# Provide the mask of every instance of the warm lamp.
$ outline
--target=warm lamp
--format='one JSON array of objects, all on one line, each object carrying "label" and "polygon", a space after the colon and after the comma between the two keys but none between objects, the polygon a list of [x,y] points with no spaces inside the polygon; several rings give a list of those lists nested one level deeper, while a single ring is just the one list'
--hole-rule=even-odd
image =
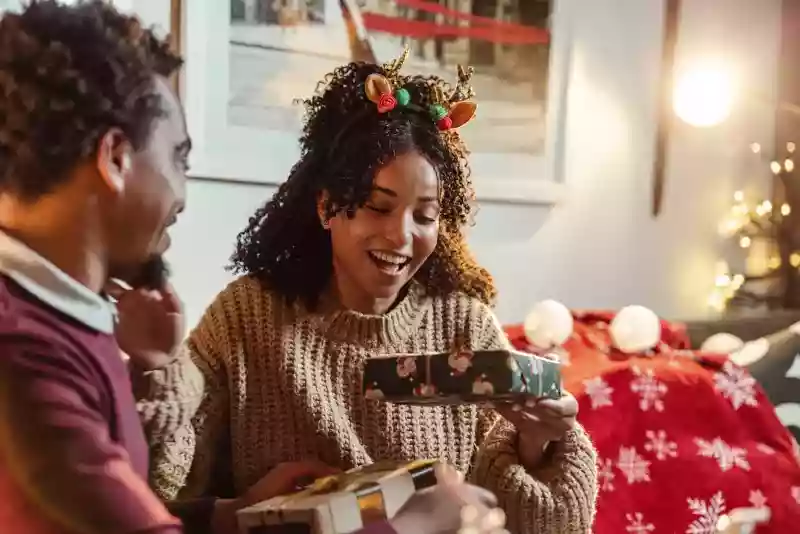
[{"label": "warm lamp", "polygon": [[735,95],[735,85],[730,71],[723,65],[711,63],[698,63],[679,75],[674,86],[673,97],[673,108],[677,116],[686,123],[696,127],[708,127],[715,126],[726,120],[730,114]]}]

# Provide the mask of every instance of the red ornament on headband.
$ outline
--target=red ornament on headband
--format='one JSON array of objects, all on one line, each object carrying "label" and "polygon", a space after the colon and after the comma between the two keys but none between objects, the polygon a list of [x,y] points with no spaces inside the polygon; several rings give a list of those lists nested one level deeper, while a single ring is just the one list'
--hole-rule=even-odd
[{"label": "red ornament on headband", "polygon": [[390,93],[383,93],[379,95],[379,100],[377,104],[377,109],[379,113],[385,113],[394,109],[397,105],[397,101],[395,97]]},{"label": "red ornament on headband", "polygon": [[453,125],[453,120],[449,116],[445,116],[440,119],[436,122],[437,128],[441,131],[445,131],[451,129]]},{"label": "red ornament on headband", "polygon": [[470,83],[473,72],[472,68],[458,67],[458,82],[455,88],[449,93],[440,82],[429,86],[430,95],[425,99],[429,102],[425,107],[411,104],[408,90],[400,86],[394,88],[393,84],[403,84],[403,79],[398,77],[399,70],[407,58],[410,51],[405,47],[403,54],[398,59],[386,64],[382,68],[384,75],[376,73],[370,74],[366,79],[364,85],[365,97],[376,105],[378,113],[384,114],[399,106],[412,108],[423,112],[427,112],[440,131],[446,131],[458,128],[469,122],[475,115],[477,105],[470,99],[475,95]]}]

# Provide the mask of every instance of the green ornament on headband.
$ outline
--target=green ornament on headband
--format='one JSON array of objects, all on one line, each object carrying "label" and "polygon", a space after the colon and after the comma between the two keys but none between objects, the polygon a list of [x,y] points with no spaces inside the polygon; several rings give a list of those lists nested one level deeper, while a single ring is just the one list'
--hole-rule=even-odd
[{"label": "green ornament on headband", "polygon": [[448,115],[447,109],[443,106],[439,104],[434,104],[429,107],[430,113],[434,120],[434,121],[438,121]]},{"label": "green ornament on headband", "polygon": [[394,93],[395,98],[397,101],[398,105],[403,107],[407,106],[410,102],[411,98],[410,93],[404,88],[398,88]]},{"label": "green ornament on headband", "polygon": [[441,82],[427,83],[429,94],[420,97],[428,101],[428,106],[414,104],[408,89],[398,86],[405,82],[398,72],[410,53],[407,46],[399,58],[380,67],[382,74],[376,72],[368,76],[364,83],[365,97],[376,105],[377,111],[381,114],[390,112],[397,107],[406,108],[427,114],[442,132],[462,126],[474,118],[477,106],[471,99],[475,94],[470,82],[473,72],[472,68],[458,67],[458,84],[447,96],[445,87]]}]

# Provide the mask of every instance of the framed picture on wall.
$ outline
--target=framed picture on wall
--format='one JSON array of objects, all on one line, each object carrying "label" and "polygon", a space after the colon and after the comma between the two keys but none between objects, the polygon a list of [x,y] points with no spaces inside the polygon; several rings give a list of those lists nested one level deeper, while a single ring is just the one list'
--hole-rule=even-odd
[{"label": "framed picture on wall", "polygon": [[538,203],[553,203],[561,197],[564,122],[571,47],[568,14],[564,5],[572,0],[223,0],[217,1],[183,0],[180,12],[181,50],[187,60],[180,87],[194,144],[192,171],[194,177],[271,184],[281,184],[299,155],[298,142],[303,110],[296,100],[312,95],[319,81],[337,66],[356,59],[383,63],[399,56],[405,46],[411,50],[403,72],[434,73],[455,83],[457,64],[473,66],[478,116],[460,131],[471,151],[472,177],[480,200]]}]

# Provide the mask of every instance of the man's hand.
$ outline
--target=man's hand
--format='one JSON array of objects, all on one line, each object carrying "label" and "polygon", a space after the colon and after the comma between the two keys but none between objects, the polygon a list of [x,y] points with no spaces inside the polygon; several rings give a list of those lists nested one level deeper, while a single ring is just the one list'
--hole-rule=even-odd
[{"label": "man's hand", "polygon": [[128,289],[111,281],[106,288],[106,292],[117,301],[118,321],[116,328],[116,337],[121,349],[130,357],[132,363],[145,372],[163,367],[172,361],[176,350],[184,337],[185,327],[182,306],[171,286],[167,285],[160,290]]},{"label": "man's hand", "polygon": [[578,402],[571,394],[567,393],[559,399],[529,399],[522,404],[505,404],[496,406],[497,411],[504,417],[516,426],[519,434],[518,454],[523,465],[528,469],[534,469],[540,464],[544,454],[545,447],[551,442],[560,441],[567,432],[575,428],[578,411]]},{"label": "man's hand", "polygon": [[493,494],[486,490],[463,482],[463,476],[450,466],[440,465],[437,469],[438,485],[415,493],[390,522],[397,534],[508,534],[505,528],[505,514],[497,506],[497,501]]}]

